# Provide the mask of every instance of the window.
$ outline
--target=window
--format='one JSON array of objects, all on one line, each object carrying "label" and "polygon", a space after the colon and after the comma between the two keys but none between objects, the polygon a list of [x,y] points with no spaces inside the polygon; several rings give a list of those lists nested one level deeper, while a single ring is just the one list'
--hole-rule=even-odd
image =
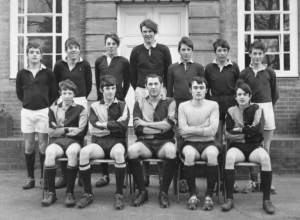
[{"label": "window", "polygon": [[68,9],[68,0],[11,0],[10,8],[11,6],[11,37],[10,48],[11,52],[10,59],[10,78],[15,78],[18,71],[27,66],[26,48],[27,44],[33,42],[37,43],[42,47],[43,55],[42,63],[49,68],[53,69],[53,66],[57,60],[61,59],[64,52],[64,43],[68,36],[68,18],[69,14]]},{"label": "window", "polygon": [[297,5],[297,0],[238,0],[238,45],[239,67],[242,69],[250,65],[250,59],[248,49],[251,43],[256,40],[262,41],[266,46],[266,55],[264,61],[264,63],[271,67],[275,70],[277,77],[298,77],[298,63],[296,57],[298,57],[298,52]]}]

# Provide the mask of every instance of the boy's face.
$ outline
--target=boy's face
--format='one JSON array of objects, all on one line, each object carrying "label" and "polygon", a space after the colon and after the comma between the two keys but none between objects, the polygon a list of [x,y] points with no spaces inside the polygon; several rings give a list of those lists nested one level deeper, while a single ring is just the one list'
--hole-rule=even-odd
[{"label": "boy's face", "polygon": [[181,47],[179,51],[179,56],[180,54],[181,59],[183,62],[187,62],[191,60],[193,52],[192,48],[190,47],[185,44],[181,44]]},{"label": "boy's face", "polygon": [[107,50],[107,54],[110,55],[115,55],[117,51],[118,47],[116,42],[111,38],[107,38],[106,41],[106,42],[105,46]]},{"label": "boy's face", "polygon": [[248,105],[251,98],[251,95],[240,88],[236,91],[236,96],[235,98],[237,101],[240,107],[241,106],[246,106]]},{"label": "boy's face", "polygon": [[155,39],[155,34],[153,30],[145,26],[144,27],[143,25],[142,30],[141,32],[144,39],[144,43],[146,44],[150,44],[154,43]]},{"label": "boy's face", "polygon": [[116,90],[116,85],[112,85],[114,86],[104,86],[102,91],[101,91],[103,94],[104,99],[109,100],[113,100],[115,98]]},{"label": "boy's face", "polygon": [[162,86],[162,82],[161,84],[158,78],[153,78],[151,77],[147,79],[147,84],[145,86],[147,89],[149,93],[149,96],[154,97],[155,97],[159,96],[161,91]]},{"label": "boy's face", "polygon": [[193,81],[193,84],[191,86],[190,91],[194,100],[199,101],[205,98],[205,97],[207,90],[205,83],[198,84],[196,81]]},{"label": "boy's face", "polygon": [[252,64],[261,64],[263,60],[265,55],[263,50],[259,49],[255,49],[255,47],[250,54],[249,52],[250,59],[251,57]]},{"label": "boy's face", "polygon": [[79,58],[80,54],[80,48],[76,45],[69,45],[65,51],[67,54],[69,59],[73,60],[77,60]]},{"label": "boy's face", "polygon": [[40,50],[41,49],[35,48],[30,48],[27,55],[28,56],[28,60],[30,64],[36,64],[40,63],[42,58],[42,54]]},{"label": "boy's face", "polygon": [[61,96],[63,103],[65,103],[67,105],[71,105],[73,101],[73,99],[75,95],[73,91],[72,90],[68,90],[68,89],[66,90],[61,90]]},{"label": "boy's face", "polygon": [[216,57],[219,62],[224,62],[228,59],[227,58],[229,52],[228,49],[220,46],[218,46],[216,50]]}]

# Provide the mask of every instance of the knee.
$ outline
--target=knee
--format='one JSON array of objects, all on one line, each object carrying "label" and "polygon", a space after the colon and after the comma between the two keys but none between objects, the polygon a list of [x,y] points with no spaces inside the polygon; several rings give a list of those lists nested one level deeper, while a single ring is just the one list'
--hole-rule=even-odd
[{"label": "knee", "polygon": [[226,159],[226,166],[230,166],[230,167],[234,166],[235,162],[235,157],[231,154],[227,154]]},{"label": "knee", "polygon": [[82,150],[81,148],[80,155],[80,160],[89,160],[89,153],[84,147]]},{"label": "knee", "polygon": [[121,147],[119,148],[114,149],[114,156],[116,159],[120,159],[124,157],[124,151]]},{"label": "knee", "polygon": [[261,157],[261,164],[262,168],[265,168],[270,169],[271,168],[271,164],[270,157],[268,155],[264,155],[266,156]]},{"label": "knee", "polygon": [[34,152],[35,150],[35,141],[26,141],[25,144],[25,153],[30,154]]},{"label": "knee", "polygon": [[169,146],[171,147],[167,147],[165,150],[166,159],[167,158],[172,159],[176,157],[176,147],[174,146]]},{"label": "knee", "polygon": [[132,158],[139,156],[138,150],[135,146],[134,148],[134,145],[130,145],[132,146],[129,146],[128,151],[128,155],[131,159]]},{"label": "knee", "polygon": [[54,163],[56,158],[56,156],[55,151],[51,150],[52,149],[47,149],[46,152],[45,163],[49,164],[50,163]]},{"label": "knee", "polygon": [[195,160],[195,155],[196,157],[195,152],[191,151],[187,151],[187,153],[186,151],[184,155],[185,159],[185,163],[189,165],[189,164],[193,164]]},{"label": "knee", "polygon": [[213,150],[207,151],[207,157],[208,161],[212,161],[216,162],[217,160],[218,155],[218,151],[214,149]]}]

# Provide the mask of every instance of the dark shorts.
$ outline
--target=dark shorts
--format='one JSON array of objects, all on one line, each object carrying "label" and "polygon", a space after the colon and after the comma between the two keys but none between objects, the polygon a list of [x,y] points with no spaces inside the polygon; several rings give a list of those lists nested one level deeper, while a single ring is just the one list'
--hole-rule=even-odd
[{"label": "dark shorts", "polygon": [[225,120],[225,117],[229,108],[236,105],[236,101],[234,96],[233,95],[231,96],[226,96],[216,97],[212,96],[211,99],[212,100],[217,102],[219,106],[219,110],[220,114],[219,119],[221,120]]},{"label": "dark shorts", "polygon": [[76,143],[80,145],[80,140],[70,138],[66,137],[59,137],[57,138],[50,138],[49,142],[49,146],[51,144],[56,144],[60,146],[63,150],[65,153],[66,151],[71,144]]},{"label": "dark shorts", "polygon": [[[215,142],[214,141],[200,142],[184,141],[182,149],[183,150],[184,147],[188,145],[189,145],[195,148],[195,149],[199,152],[200,156],[207,147],[213,145],[211,146],[216,146]],[[180,152],[182,153],[182,151]]]},{"label": "dark shorts", "polygon": [[140,142],[142,143],[151,151],[153,158],[158,158],[158,154],[160,150],[166,143],[170,142],[174,144],[175,144],[175,139],[160,140],[158,139],[144,139],[142,140],[138,140],[135,142]]},{"label": "dark shorts", "polygon": [[117,144],[119,144],[119,143],[123,145],[125,149],[125,153],[126,151],[126,142],[124,138],[119,138],[107,136],[101,137],[92,136],[92,140],[91,143],[98,144],[103,150],[105,154],[105,159],[111,159],[110,154],[111,149]]},{"label": "dark shorts", "polygon": [[260,144],[250,144],[242,143],[232,142],[234,143],[230,143],[229,149],[234,147],[235,148],[239,149],[244,155],[245,157],[245,161],[248,162],[249,162],[249,157],[252,152],[257,149],[262,147],[262,145]]}]

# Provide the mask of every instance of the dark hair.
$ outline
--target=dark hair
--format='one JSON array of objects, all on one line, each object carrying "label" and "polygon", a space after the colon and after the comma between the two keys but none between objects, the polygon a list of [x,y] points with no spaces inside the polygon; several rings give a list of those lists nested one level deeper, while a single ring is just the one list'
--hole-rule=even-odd
[{"label": "dark hair", "polygon": [[120,44],[120,39],[117,34],[112,32],[113,33],[107,34],[105,35],[104,42],[106,46],[106,42],[108,38],[110,38],[115,41],[115,42],[117,45],[118,47]]},{"label": "dark hair", "polygon": [[193,77],[191,81],[189,83],[189,88],[191,88],[194,81],[198,83],[199,84],[200,84],[204,83],[206,86],[206,88],[208,88],[208,84],[207,80],[203,77],[196,76],[194,77]]},{"label": "dark hair", "polygon": [[156,23],[153,21],[149,19],[146,19],[140,23],[140,29],[142,33],[142,30],[143,26],[144,26],[150,29],[155,33],[153,34],[157,34],[158,32],[158,27],[157,23]]},{"label": "dark hair", "polygon": [[68,47],[72,45],[75,45],[79,47],[80,50],[81,46],[79,42],[76,38],[72,37],[71,37],[67,39],[65,43],[65,49],[66,51]]},{"label": "dark hair", "polygon": [[116,78],[110,75],[105,75],[101,77],[100,80],[100,89],[103,90],[103,87],[107,87],[117,85],[117,81]]},{"label": "dark hair", "polygon": [[182,37],[180,41],[179,42],[178,47],[178,51],[180,51],[182,43],[183,44],[184,44],[191,48],[193,50],[194,49],[193,42],[187,37]]},{"label": "dark hair", "polygon": [[227,48],[229,53],[230,47],[229,43],[225,40],[221,38],[219,38],[213,43],[214,51],[216,54],[216,51],[219,46],[223,48]]},{"label": "dark hair", "polygon": [[148,78],[158,78],[160,83],[162,84],[163,82],[162,77],[154,73],[147,75],[145,79],[145,84],[147,84],[148,80]]},{"label": "dark hair", "polygon": [[77,87],[76,86],[71,80],[67,79],[68,80],[62,81],[59,83],[59,91],[61,92],[63,90],[69,90],[73,91],[76,96],[77,91]]},{"label": "dark hair", "polygon": [[255,49],[259,49],[263,51],[264,54],[266,49],[266,48],[264,43],[258,40],[256,41],[255,41],[251,44],[249,49],[249,53],[252,53],[252,50]]},{"label": "dark hair", "polygon": [[238,79],[236,83],[235,90],[235,96],[238,89],[242,89],[242,90],[250,95],[252,95],[252,91],[250,87],[247,83],[243,82],[245,81],[241,79]]},{"label": "dark hair", "polygon": [[26,53],[28,54],[30,49],[32,48],[35,49],[39,49],[41,54],[42,53],[43,53],[42,49],[38,43],[28,43],[27,47],[26,48]]}]

